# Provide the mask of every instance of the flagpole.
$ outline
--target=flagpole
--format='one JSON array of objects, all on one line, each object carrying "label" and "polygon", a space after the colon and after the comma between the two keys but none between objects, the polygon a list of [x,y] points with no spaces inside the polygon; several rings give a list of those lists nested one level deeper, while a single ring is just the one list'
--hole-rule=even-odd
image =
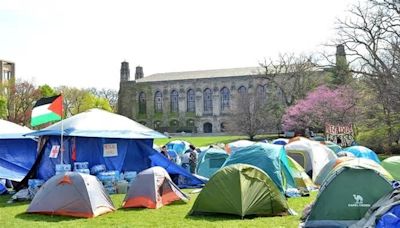
[{"label": "flagpole", "polygon": [[[60,147],[61,155],[61,160],[60,164],[63,164],[63,158],[64,150],[63,135],[63,105],[62,105],[61,114],[61,140],[60,145],[61,149]],[[64,104],[63,103],[63,95],[61,91],[62,104]]]}]

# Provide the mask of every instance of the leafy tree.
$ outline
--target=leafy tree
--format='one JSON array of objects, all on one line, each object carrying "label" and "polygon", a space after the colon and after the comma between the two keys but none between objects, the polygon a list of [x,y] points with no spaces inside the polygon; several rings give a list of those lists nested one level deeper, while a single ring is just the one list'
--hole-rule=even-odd
[{"label": "leafy tree", "polygon": [[49,97],[53,96],[58,95],[58,92],[57,92],[52,88],[48,85],[47,84],[40,86],[39,87],[38,89],[43,97]]},{"label": "leafy tree", "polygon": [[350,87],[346,86],[342,86],[335,89],[331,89],[324,84],[308,94],[304,99],[300,100],[294,105],[288,108],[283,118],[283,126],[285,130],[303,130],[309,127],[319,129],[323,129],[326,124],[338,124],[353,123],[355,115],[357,98],[355,91]]},{"label": "leafy tree", "polygon": [[118,95],[118,91],[110,89],[102,88],[103,89],[90,88],[89,91],[96,96],[100,98],[103,98],[108,101],[109,104],[112,109],[113,112],[116,112],[117,106]]},{"label": "leafy tree", "polygon": [[4,96],[0,96],[0,119],[6,119],[8,114],[7,107],[7,100]]}]

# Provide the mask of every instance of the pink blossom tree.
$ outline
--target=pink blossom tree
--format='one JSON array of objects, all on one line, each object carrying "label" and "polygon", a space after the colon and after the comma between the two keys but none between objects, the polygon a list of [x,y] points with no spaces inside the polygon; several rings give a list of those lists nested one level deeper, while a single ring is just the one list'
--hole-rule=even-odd
[{"label": "pink blossom tree", "polygon": [[297,103],[287,109],[282,119],[283,127],[284,130],[302,130],[309,127],[312,128],[323,129],[326,124],[341,124],[353,122],[356,110],[357,93],[354,89],[348,86],[340,86],[332,89],[324,85],[318,87],[313,91],[308,93],[305,98],[296,102]]}]

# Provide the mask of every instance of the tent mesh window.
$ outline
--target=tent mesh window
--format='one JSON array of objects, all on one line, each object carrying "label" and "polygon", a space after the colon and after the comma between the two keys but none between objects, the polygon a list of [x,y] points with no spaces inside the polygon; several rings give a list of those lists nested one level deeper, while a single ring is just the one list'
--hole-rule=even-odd
[{"label": "tent mesh window", "polygon": [[218,168],[222,167],[222,166],[225,161],[225,159],[223,158],[219,159],[211,159],[209,163],[209,167],[212,168]]}]

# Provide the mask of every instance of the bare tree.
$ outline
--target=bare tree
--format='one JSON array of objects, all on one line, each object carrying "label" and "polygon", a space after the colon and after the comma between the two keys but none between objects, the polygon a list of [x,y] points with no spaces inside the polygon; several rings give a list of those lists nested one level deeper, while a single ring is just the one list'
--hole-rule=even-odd
[{"label": "bare tree", "polygon": [[11,106],[10,107],[13,111],[9,111],[8,120],[12,121],[12,122],[20,124],[20,125],[29,126],[30,122],[31,115],[31,111],[34,104],[41,96],[40,92],[31,82],[25,81],[21,81],[17,80],[11,88],[10,95],[8,98],[8,100]]},{"label": "bare tree", "polygon": [[260,65],[265,69],[265,78],[268,79],[270,85],[276,89],[282,98],[286,107],[293,105],[296,101],[296,100],[304,98],[309,91],[326,81],[325,73],[314,62],[312,54],[308,56],[304,55],[297,56],[293,54],[281,54],[277,61],[272,60],[266,61]]},{"label": "bare tree", "polygon": [[[230,120],[225,127],[228,132],[239,134],[244,134],[248,136],[252,141],[256,135],[266,133],[275,132],[277,131],[276,127],[281,125],[277,124],[277,120],[280,123],[280,118],[277,117],[270,107],[266,103],[265,97],[261,97],[254,93],[248,93],[244,94],[238,94],[236,106],[232,107],[232,112],[230,116]],[[271,102],[268,104],[276,104]]]},{"label": "bare tree", "polygon": [[400,103],[400,76],[399,72],[400,56],[400,51],[399,46],[400,42],[400,18],[399,9],[395,1],[387,0],[373,0],[361,5],[362,4],[354,5],[350,10],[350,17],[343,20],[339,20],[337,29],[339,37],[337,42],[344,45],[347,50],[348,56],[352,57],[352,72],[358,75],[360,79],[365,81],[376,93],[376,100],[381,105],[384,118],[384,122],[387,128],[388,143],[389,145],[396,140],[394,132],[394,126]]}]

